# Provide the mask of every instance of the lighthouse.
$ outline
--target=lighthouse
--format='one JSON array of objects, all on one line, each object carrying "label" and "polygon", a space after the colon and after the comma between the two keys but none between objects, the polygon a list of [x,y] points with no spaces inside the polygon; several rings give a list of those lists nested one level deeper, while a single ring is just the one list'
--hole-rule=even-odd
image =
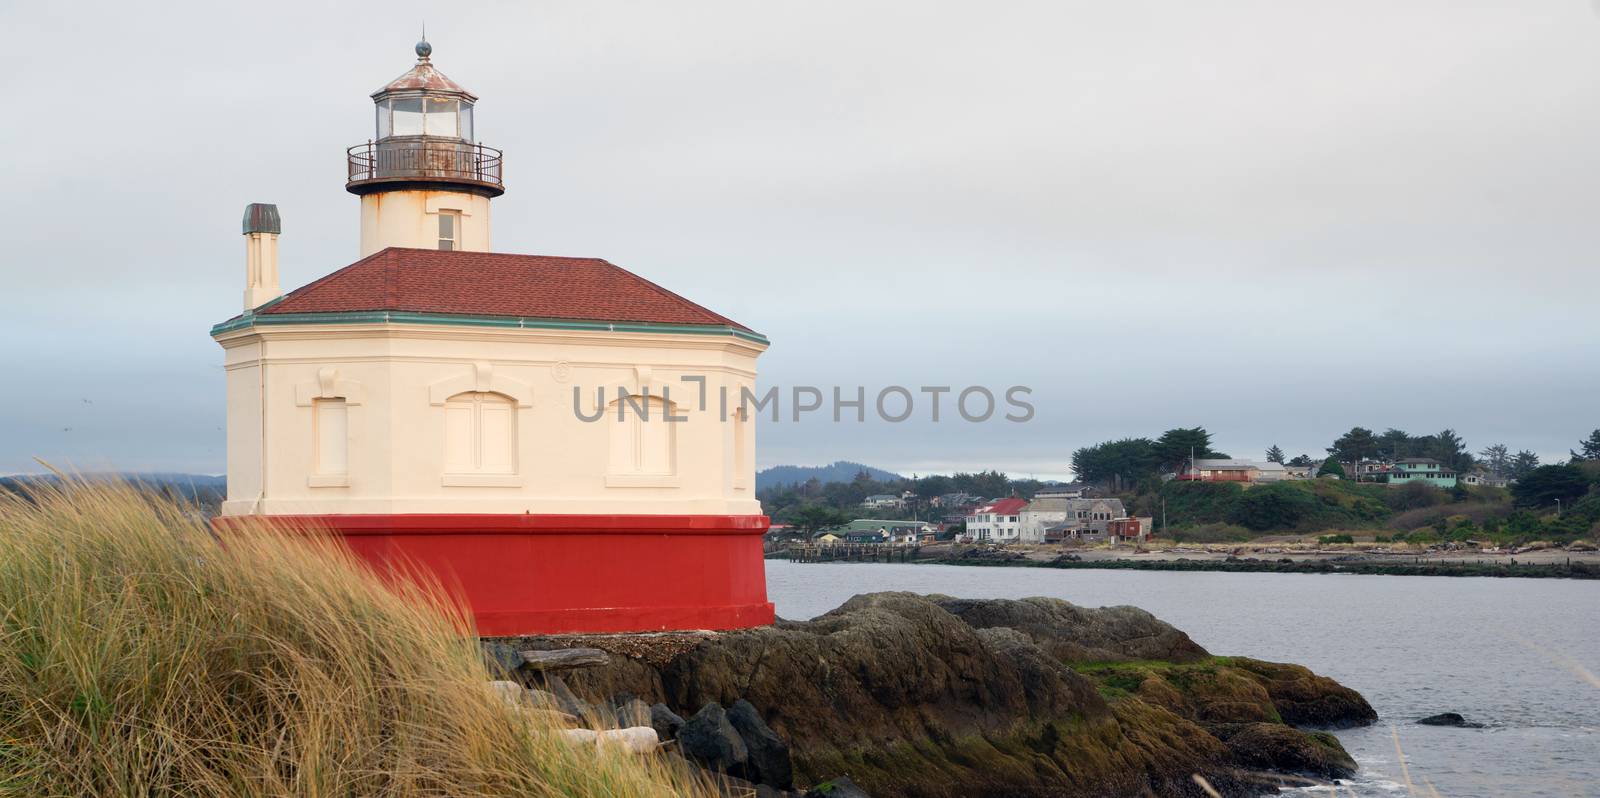
[{"label": "lighthouse", "polygon": [[211,328],[223,351],[226,383],[228,493],[218,525],[224,534],[235,518],[265,516],[333,531],[360,557],[381,569],[422,566],[470,607],[481,635],[740,628],[772,622],[760,543],[768,524],[754,495],[754,421],[743,399],[754,395],[757,359],[769,344],[763,335],[603,259],[495,253],[491,247],[491,202],[505,193],[504,155],[477,140],[475,96],[434,67],[431,44],[420,42],[412,68],[374,93],[374,136],[347,151],[346,189],[360,202],[360,258],[286,294],[279,291],[278,239],[293,214],[259,202],[244,211],[245,286],[242,312]]}]

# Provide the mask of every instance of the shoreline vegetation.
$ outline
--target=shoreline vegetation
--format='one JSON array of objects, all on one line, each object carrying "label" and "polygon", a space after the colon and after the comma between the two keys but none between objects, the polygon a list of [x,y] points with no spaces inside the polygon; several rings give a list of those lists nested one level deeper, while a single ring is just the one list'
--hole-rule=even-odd
[{"label": "shoreline vegetation", "polygon": [[613,747],[572,745],[561,725],[510,706],[487,686],[492,677],[467,616],[433,587],[410,581],[385,582],[330,537],[262,522],[239,526],[220,543],[196,507],[124,483],[67,478],[19,492],[0,491],[0,740],[0,796],[282,795],[287,796],[705,796],[719,795],[698,771],[666,757],[638,757]]},{"label": "shoreline vegetation", "polygon": [[916,546],[837,545],[787,548],[770,553],[768,558],[807,562],[882,562],[970,566],[1201,572],[1393,575],[1410,576],[1600,579],[1600,553],[1583,541],[1570,548],[1536,545],[1509,553],[1465,549],[1450,551],[1398,547],[1376,550],[1342,546],[1309,548],[1297,544],[1205,546],[1180,546],[1069,548],[1046,546],[987,546],[945,543]]}]

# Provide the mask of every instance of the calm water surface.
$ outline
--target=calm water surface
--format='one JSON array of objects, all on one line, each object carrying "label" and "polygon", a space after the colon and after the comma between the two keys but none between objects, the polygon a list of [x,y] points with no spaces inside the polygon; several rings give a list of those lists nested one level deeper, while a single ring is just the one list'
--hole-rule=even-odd
[{"label": "calm water surface", "polygon": [[[1600,581],[1338,575],[1149,572],[968,567],[908,564],[801,564],[767,561],[768,590],[780,616],[799,620],[826,612],[857,593],[898,590],[976,598],[1058,597],[1085,606],[1136,605],[1175,625],[1212,652],[1303,664],[1361,692],[1381,715],[1374,727],[1337,732],[1363,769],[1338,795],[1389,796],[1407,794],[1390,726],[1396,729],[1417,795],[1430,795],[1428,783],[1446,798],[1500,798],[1504,796],[1600,796],[1600,687],[1585,681],[1600,673]],[[1417,726],[1415,718],[1451,710],[1488,725],[1485,730]]]}]

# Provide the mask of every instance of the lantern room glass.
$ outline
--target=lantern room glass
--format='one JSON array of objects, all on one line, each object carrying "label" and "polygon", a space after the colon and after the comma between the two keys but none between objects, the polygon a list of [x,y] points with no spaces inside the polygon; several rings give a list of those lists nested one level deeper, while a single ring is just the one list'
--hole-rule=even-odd
[{"label": "lantern room glass", "polygon": [[389,97],[376,102],[376,130],[378,139],[409,136],[425,136],[473,141],[473,107],[470,101],[453,97],[423,95],[408,97]]}]

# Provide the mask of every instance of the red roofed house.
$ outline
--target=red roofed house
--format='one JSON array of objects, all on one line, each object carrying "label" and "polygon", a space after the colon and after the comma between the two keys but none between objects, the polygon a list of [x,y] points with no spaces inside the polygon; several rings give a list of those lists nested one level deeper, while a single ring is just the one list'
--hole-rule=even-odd
[{"label": "red roofed house", "polygon": [[1027,504],[1026,500],[1018,498],[1006,498],[975,508],[967,517],[967,536],[974,541],[1003,543],[1020,541],[1021,531],[1020,514]]},{"label": "red roofed house", "polygon": [[604,260],[491,253],[489,204],[504,192],[501,153],[474,142],[473,95],[435,70],[423,41],[414,68],[376,93],[377,139],[350,149],[347,189],[361,199],[361,260],[280,296],[276,244],[281,225],[274,205],[250,205],[243,220],[247,254],[244,311],[210,331],[224,350],[227,395],[228,493],[221,520],[259,514],[310,520],[338,531],[356,553],[379,566],[403,560],[429,568],[469,604],[483,635],[746,627],[774,620],[765,590],[761,537],[768,524],[754,495],[754,429],[740,399],[753,387],[764,336]]}]

